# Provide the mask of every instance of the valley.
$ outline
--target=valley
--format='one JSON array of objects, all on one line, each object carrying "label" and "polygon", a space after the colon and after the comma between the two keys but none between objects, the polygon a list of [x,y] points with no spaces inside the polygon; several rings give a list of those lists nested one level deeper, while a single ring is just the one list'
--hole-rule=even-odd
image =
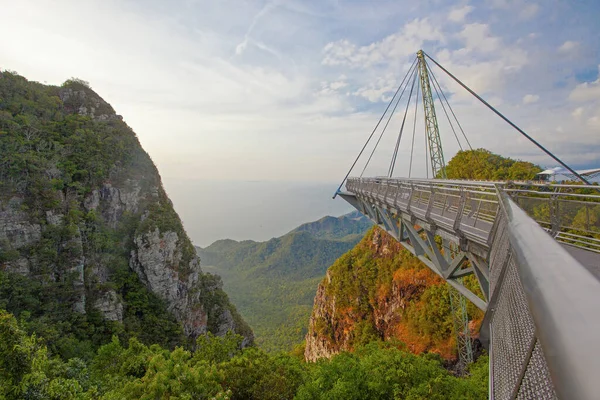
[{"label": "valley", "polygon": [[325,217],[317,221],[301,225],[284,236],[265,242],[220,240],[205,248],[197,248],[204,271],[220,275],[224,283],[224,288],[244,318],[253,328],[257,345],[267,352],[288,351],[301,344],[306,334],[316,288],[328,268],[336,259],[349,250],[359,241],[371,225],[370,220],[354,211],[353,213],[339,217]]}]

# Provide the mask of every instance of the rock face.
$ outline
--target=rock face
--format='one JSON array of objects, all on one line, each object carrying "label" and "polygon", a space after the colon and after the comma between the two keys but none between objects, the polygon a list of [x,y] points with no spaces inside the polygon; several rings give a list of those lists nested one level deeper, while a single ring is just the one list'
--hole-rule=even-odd
[{"label": "rock face", "polygon": [[[180,322],[185,336],[192,338],[209,331],[221,336],[231,329],[245,336],[245,345],[253,342],[252,332],[228,300],[219,278],[202,272],[199,259],[162,185],[158,171],[132,131],[106,102],[81,81],[70,81],[65,87],[59,88],[29,82],[14,74],[0,72],[0,133],[5,134],[0,149],[17,150],[0,155],[3,165],[13,166],[27,159],[25,167],[0,169],[0,273],[14,273],[47,283],[68,283],[70,290],[65,300],[76,313],[85,315],[98,311],[107,321],[123,322],[130,308],[125,298],[132,289],[123,276],[133,270],[145,288],[161,300],[168,311]],[[33,114],[17,115],[3,110],[3,104],[10,103],[17,109],[28,109],[32,104],[40,106]],[[130,314],[129,320],[143,317],[142,312]]]},{"label": "rock face", "polygon": [[[398,339],[415,353],[434,352],[449,360],[455,358],[455,345],[447,286],[442,279],[429,270],[384,231],[376,228],[369,232],[357,246],[334,263],[318,287],[306,337],[305,359],[311,362],[323,357],[330,357],[342,351],[353,351],[356,347],[375,339],[387,340]],[[482,314],[474,309],[470,309],[471,317],[477,321],[481,320]],[[473,323],[473,332],[477,324]]]},{"label": "rock face", "polygon": [[120,301],[115,291],[109,290],[96,300],[94,307],[100,311],[101,311],[105,318],[110,321],[115,321],[122,322],[123,318],[123,305]]},{"label": "rock face", "polygon": [[[136,272],[143,283],[161,298],[169,304],[169,310],[184,324],[184,333],[188,336],[194,337],[207,332],[207,309],[195,307],[199,302],[200,293],[198,289],[201,284],[199,277],[200,271],[199,258],[194,256],[187,267],[190,272],[185,276],[179,271],[182,258],[181,249],[178,245],[179,239],[176,232],[168,231],[162,234],[157,227],[155,230],[135,237],[134,241],[136,249],[131,251],[130,266]],[[225,334],[229,330],[235,330],[235,325],[229,310],[223,310],[225,323],[219,324],[216,334]],[[165,269],[165,265],[173,266]],[[223,288],[210,288],[214,290]],[[213,310],[217,312],[222,310]]]}]

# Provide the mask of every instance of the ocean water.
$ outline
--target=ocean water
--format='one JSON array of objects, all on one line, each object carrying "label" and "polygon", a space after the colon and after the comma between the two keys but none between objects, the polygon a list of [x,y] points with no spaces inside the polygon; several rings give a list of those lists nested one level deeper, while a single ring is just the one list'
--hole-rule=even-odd
[{"label": "ocean water", "polygon": [[303,223],[313,221],[327,215],[340,216],[354,209],[339,197],[333,200],[332,196],[340,183],[311,183],[256,181],[215,181],[193,180],[166,177],[162,179],[166,190],[184,224],[186,230],[195,245],[204,247],[220,239],[249,240],[262,241],[283,235]]}]

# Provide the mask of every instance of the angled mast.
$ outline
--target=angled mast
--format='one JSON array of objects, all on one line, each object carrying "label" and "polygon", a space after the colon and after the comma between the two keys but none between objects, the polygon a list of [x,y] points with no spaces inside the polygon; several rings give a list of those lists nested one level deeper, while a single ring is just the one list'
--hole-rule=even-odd
[{"label": "angled mast", "polygon": [[428,71],[423,50],[419,50],[417,53],[418,67],[425,118],[425,125],[430,157],[430,161],[432,169],[432,176],[435,178],[439,173],[439,178],[446,178],[445,162],[436,114],[433,99]]}]

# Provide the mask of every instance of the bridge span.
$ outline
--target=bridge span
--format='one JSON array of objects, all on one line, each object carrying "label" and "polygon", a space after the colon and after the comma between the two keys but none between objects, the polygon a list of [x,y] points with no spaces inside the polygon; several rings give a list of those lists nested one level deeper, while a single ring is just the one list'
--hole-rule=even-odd
[{"label": "bridge span", "polygon": [[[485,313],[479,336],[490,355],[490,399],[600,399],[600,344],[600,194],[594,189],[587,189],[587,195],[581,185],[557,185],[526,182],[493,182],[410,179],[376,177],[372,178],[347,178],[345,190],[339,190],[337,194],[389,233],[407,249]],[[479,288],[464,284],[464,276],[475,275]]]}]

